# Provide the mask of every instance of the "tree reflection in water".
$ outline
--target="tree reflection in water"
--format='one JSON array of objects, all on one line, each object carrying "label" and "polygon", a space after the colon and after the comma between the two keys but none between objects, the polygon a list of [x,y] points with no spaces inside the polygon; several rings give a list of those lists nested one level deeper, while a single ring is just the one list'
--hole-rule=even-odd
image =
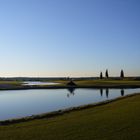
[{"label": "tree reflection in water", "polygon": [[75,95],[74,90],[75,92],[75,88],[71,87],[67,89],[69,92],[67,95],[68,99],[71,95],[74,96]]},{"label": "tree reflection in water", "polygon": [[100,94],[102,98],[103,95],[103,89],[100,89]]},{"label": "tree reflection in water", "polygon": [[124,89],[121,89],[121,96],[124,96]]},{"label": "tree reflection in water", "polygon": [[109,95],[109,89],[106,89],[106,96],[108,99]]},{"label": "tree reflection in water", "polygon": [[[71,87],[67,89],[69,92],[67,95],[68,99],[70,96],[74,96],[75,94],[74,90],[75,92],[75,88]],[[106,98],[109,98],[109,89],[107,89],[109,88],[105,89]],[[101,87],[100,92],[100,96],[103,97],[104,91]],[[121,92],[121,96],[124,96],[125,93],[124,89],[121,89],[120,92]]]}]

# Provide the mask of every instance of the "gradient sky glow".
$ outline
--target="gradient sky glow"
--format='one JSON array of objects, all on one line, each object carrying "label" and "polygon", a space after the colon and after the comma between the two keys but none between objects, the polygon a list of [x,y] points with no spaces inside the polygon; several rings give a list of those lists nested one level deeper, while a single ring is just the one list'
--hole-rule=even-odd
[{"label": "gradient sky glow", "polygon": [[135,76],[140,75],[140,4],[140,0],[0,0],[0,77],[6,76],[46,76],[44,77],[53,76],[98,76],[100,71],[104,71],[108,68],[112,76],[119,75],[120,69],[124,69],[128,76]]}]

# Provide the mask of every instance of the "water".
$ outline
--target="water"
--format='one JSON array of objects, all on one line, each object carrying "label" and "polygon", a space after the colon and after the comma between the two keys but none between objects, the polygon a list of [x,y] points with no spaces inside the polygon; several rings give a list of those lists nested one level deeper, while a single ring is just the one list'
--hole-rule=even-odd
[{"label": "water", "polygon": [[111,90],[106,89],[102,90],[98,89],[75,89],[77,90],[72,89],[66,90],[68,89],[56,89],[58,90],[52,89],[44,89],[42,90],[11,90],[0,91],[0,120],[4,120],[8,119],[17,118],[39,114],[58,110],[76,106],[84,105],[92,103],[95,103],[103,101],[110,99],[113,99],[120,96],[124,96],[130,94],[137,93],[135,92],[140,92],[140,89],[124,89],[126,90],[118,89],[109,89]]},{"label": "water", "polygon": [[24,81],[22,85],[34,86],[35,85],[56,85],[61,83],[51,82],[46,82],[34,81],[30,82],[32,81],[26,81],[25,83]]}]

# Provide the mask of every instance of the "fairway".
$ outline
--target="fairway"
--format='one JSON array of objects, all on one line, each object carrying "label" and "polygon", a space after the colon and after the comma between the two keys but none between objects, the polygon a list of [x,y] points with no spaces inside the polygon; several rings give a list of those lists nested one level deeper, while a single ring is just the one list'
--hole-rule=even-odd
[{"label": "fairway", "polygon": [[5,140],[40,140],[71,140],[75,139],[80,140],[139,140],[140,134],[139,135],[140,125],[140,117],[139,119],[140,113],[140,94],[135,96],[116,101],[112,103],[106,105],[95,107],[89,109],[85,109],[80,111],[76,111],[52,118],[48,119],[35,120],[27,122],[11,125],[4,126],[0,126],[0,139]]}]

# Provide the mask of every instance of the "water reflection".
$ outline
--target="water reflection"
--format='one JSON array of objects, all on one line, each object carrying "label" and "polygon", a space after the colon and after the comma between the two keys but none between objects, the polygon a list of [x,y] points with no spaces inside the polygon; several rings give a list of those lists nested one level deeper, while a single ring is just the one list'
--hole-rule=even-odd
[{"label": "water reflection", "polygon": [[100,89],[100,94],[102,98],[103,95],[103,89]]},{"label": "water reflection", "polygon": [[108,99],[109,95],[109,89],[106,89],[106,96]]},{"label": "water reflection", "polygon": [[121,89],[121,96],[124,96],[124,89]]},{"label": "water reflection", "polygon": [[[107,87],[107,89],[102,89],[101,87],[100,91],[100,95],[103,99],[104,97],[103,96],[104,94],[104,90],[105,90],[105,94],[106,98],[109,98],[109,93],[110,91]],[[72,87],[70,88],[66,89],[70,92],[68,93],[67,94],[68,99],[70,96],[74,96],[75,94],[75,92],[74,92],[76,89]],[[121,96],[124,96],[125,92],[125,90],[124,89],[120,89]]]},{"label": "water reflection", "polygon": [[68,99],[70,96],[74,96],[75,95],[74,90],[75,92],[75,88],[71,87],[69,88],[68,89],[69,93],[67,95]]},{"label": "water reflection", "polygon": [[[74,92],[76,89],[72,87],[70,88],[66,89],[70,92],[68,93],[67,94],[68,99],[70,96],[74,96],[75,94],[75,92]],[[109,98],[109,89],[107,89],[109,88],[105,89],[105,92],[106,98]],[[104,92],[104,89],[101,88],[100,91],[100,96],[104,98],[103,96]],[[124,89],[121,90],[121,95],[124,96]]]},{"label": "water reflection", "polygon": [[[109,89],[105,89],[105,91],[106,97],[109,98]],[[125,90],[123,89],[120,90],[121,96],[124,96],[125,92]],[[102,89],[100,89],[100,96],[103,97],[104,91],[103,93],[104,90]]]},{"label": "water reflection", "polygon": [[34,90],[20,90],[4,91],[0,91],[0,120],[2,120],[29,116],[46,112],[50,112],[64,109],[83,105],[96,103],[117,98],[121,96],[129,95],[135,93],[140,93],[140,88],[136,89],[123,89],[125,88],[115,89],[102,88],[100,89],[86,89],[70,88],[68,89],[50,89]]}]

